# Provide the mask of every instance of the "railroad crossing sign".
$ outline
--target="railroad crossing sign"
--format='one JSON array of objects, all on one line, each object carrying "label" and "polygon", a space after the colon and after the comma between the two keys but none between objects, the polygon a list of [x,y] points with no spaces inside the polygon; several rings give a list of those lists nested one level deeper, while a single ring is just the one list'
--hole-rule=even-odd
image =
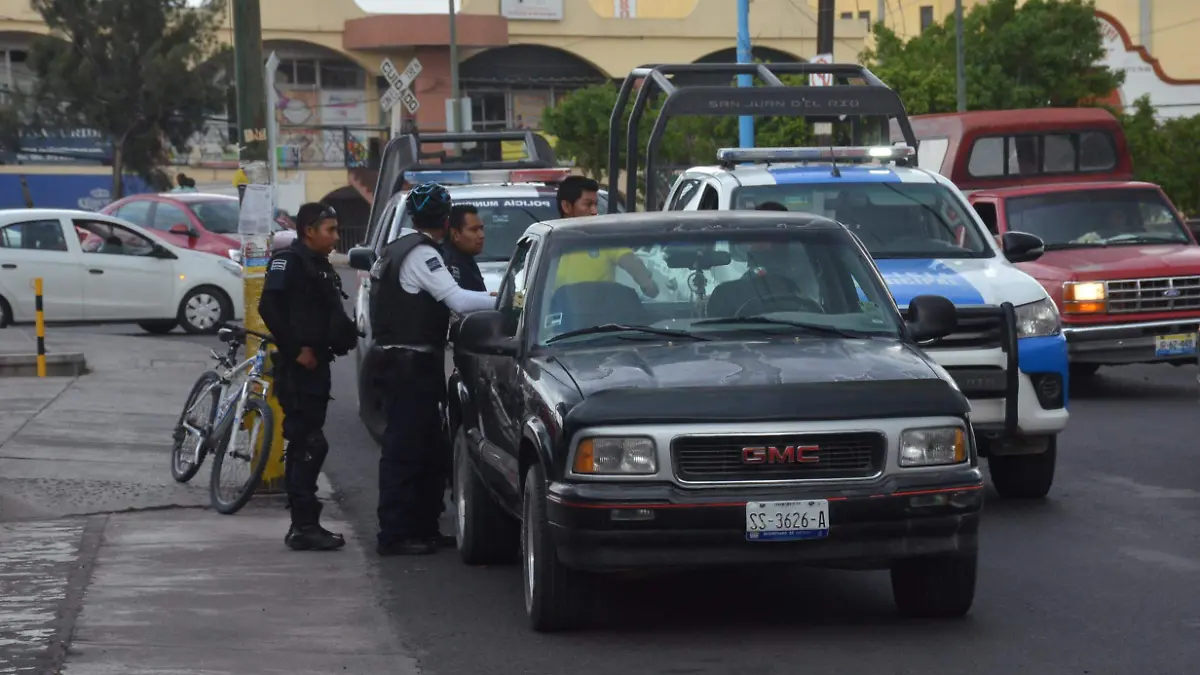
[{"label": "railroad crossing sign", "polygon": [[[809,86],[815,87],[820,86],[833,86],[833,74],[823,73],[821,74],[809,74]],[[827,65],[833,63],[833,54],[818,54],[811,59],[808,63],[817,64],[823,64]]]},{"label": "railroad crossing sign", "polygon": [[388,91],[380,98],[381,105],[385,111],[389,110],[397,104],[402,102],[410,115],[416,113],[420,106],[419,102],[410,89],[412,83],[422,71],[422,66],[418,59],[414,58],[407,66],[403,72],[399,72],[391,60],[385,58],[381,64],[381,72],[383,76],[390,84]]}]

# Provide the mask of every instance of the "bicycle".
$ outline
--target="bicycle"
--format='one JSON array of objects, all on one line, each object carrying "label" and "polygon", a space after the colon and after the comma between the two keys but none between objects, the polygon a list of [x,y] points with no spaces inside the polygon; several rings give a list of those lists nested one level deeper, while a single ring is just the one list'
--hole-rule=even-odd
[{"label": "bicycle", "polygon": [[[210,354],[217,363],[213,369],[201,375],[192,388],[174,431],[171,468],[173,479],[185,484],[197,474],[208,454],[214,455],[210,484],[210,498],[214,509],[223,514],[234,514],[247,503],[261,482],[269,457],[274,434],[274,417],[266,399],[269,384],[262,379],[270,345],[274,344],[272,336],[240,327],[226,326],[218,330],[218,338],[229,345],[225,355],[211,349]],[[222,473],[234,459],[250,463],[250,475],[230,497],[222,492]],[[237,364],[237,354],[249,335],[261,340],[255,355]],[[249,442],[244,445],[238,442],[243,431],[249,432]]]}]

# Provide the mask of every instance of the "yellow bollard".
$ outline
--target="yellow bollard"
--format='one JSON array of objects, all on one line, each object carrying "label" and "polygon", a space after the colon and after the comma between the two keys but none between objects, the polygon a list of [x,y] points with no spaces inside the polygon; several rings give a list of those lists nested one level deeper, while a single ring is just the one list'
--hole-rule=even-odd
[{"label": "yellow bollard", "polygon": [[[254,237],[248,237],[242,252],[244,287],[245,319],[244,323],[246,328],[262,332],[269,332],[258,312],[258,304],[261,297],[269,252],[264,249],[255,250]],[[285,442],[282,433],[283,413],[272,385],[268,392],[268,403],[273,413],[274,421],[270,456],[260,485],[257,491],[260,494],[276,494],[284,492],[284,471],[283,454]],[[254,354],[259,345],[259,339],[249,335],[246,346],[247,354]],[[273,385],[273,378],[263,376],[265,380]]]},{"label": "yellow bollard", "polygon": [[45,336],[43,294],[43,279],[39,277],[34,279],[36,330],[37,354],[36,360],[38,377],[43,378],[47,376],[47,369],[45,349]]}]

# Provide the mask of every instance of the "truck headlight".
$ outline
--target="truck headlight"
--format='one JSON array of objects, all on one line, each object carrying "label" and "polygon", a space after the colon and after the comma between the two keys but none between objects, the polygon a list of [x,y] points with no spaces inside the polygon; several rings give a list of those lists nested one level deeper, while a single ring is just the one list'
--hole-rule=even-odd
[{"label": "truck headlight", "polygon": [[573,471],[578,474],[593,475],[641,475],[657,473],[657,461],[655,445],[651,439],[640,437],[594,437],[581,440],[576,449],[573,465]]},{"label": "truck headlight", "polygon": [[1015,307],[1015,313],[1018,337],[1020,338],[1049,336],[1058,334],[1061,329],[1061,322],[1059,314],[1053,302],[1049,297]]},{"label": "truck headlight", "polygon": [[1106,288],[1104,282],[1065,282],[1063,288],[1063,313],[1068,314],[1102,314],[1107,312],[1107,305]]},{"label": "truck headlight", "polygon": [[967,449],[965,431],[960,427],[934,427],[928,428],[909,429],[902,432],[900,442],[899,465],[903,467],[913,467],[957,464],[967,460]]}]

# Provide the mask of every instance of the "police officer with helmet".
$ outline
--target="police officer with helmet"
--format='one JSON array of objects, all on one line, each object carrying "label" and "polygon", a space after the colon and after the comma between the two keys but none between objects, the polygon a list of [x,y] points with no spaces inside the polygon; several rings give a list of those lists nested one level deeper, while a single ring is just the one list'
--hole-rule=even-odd
[{"label": "police officer with helmet", "polygon": [[358,330],[343,308],[343,300],[347,298],[341,287],[340,278],[328,259],[338,240],[338,215],[331,207],[318,203],[301,205],[296,218],[296,237],[290,245],[271,256],[258,311],[277,344],[274,373],[276,394],[284,413],[283,434],[285,441],[285,480],[292,523],[284,542],[293,550],[332,550],[345,546],[344,536],[322,528],[318,520],[323,507],[317,497],[317,483],[329,446],[323,432],[331,388],[330,362],[356,347]]},{"label": "police officer with helmet", "polygon": [[462,314],[494,308],[495,299],[490,293],[461,289],[447,268],[439,247],[445,236],[452,202],[446,189],[435,182],[414,186],[404,203],[414,228],[401,230],[397,239],[387,245],[373,268],[370,301],[372,331],[377,345],[386,351],[390,382],[387,407],[387,426],[383,438],[379,472],[378,536],[377,551],[381,556],[435,553],[441,541],[437,522],[444,505],[444,491],[452,457],[442,425],[441,407],[446,399],[444,357],[451,312]]}]

